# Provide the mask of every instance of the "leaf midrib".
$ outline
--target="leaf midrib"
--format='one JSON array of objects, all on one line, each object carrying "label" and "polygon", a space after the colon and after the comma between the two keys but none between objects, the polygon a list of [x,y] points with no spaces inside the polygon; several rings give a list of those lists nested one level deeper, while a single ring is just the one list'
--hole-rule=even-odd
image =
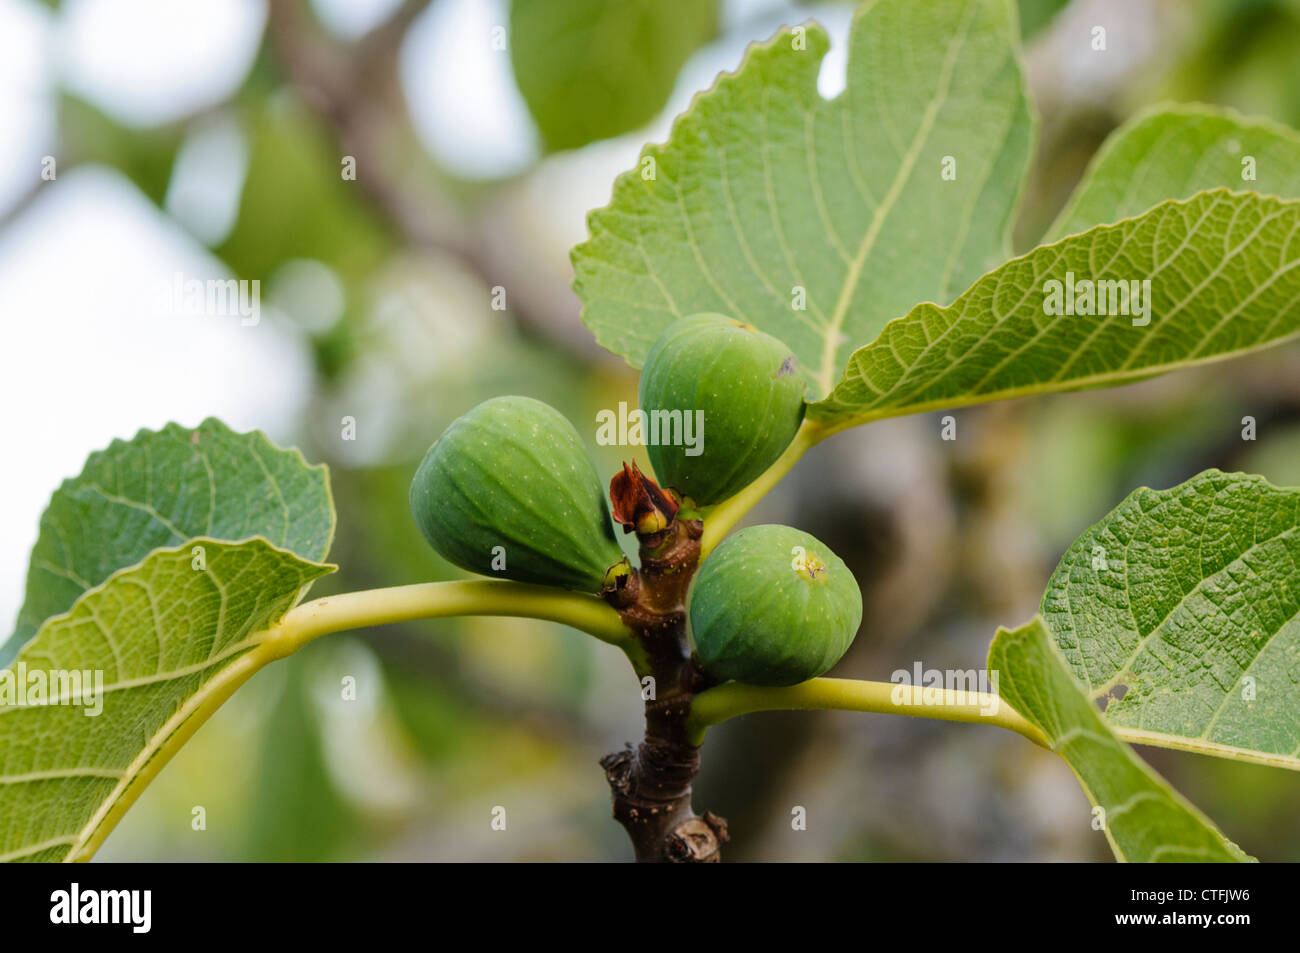
[{"label": "leaf midrib", "polygon": [[[940,409],[954,409],[1001,400],[1056,392],[1049,382],[1033,384],[981,394],[940,398],[920,403],[895,405],[870,410],[862,414],[841,419],[826,419],[824,437],[866,423],[898,416],[921,414]],[[1071,379],[1069,390],[1082,390],[1091,387],[1134,382],[1183,369],[1210,365],[1279,346],[1300,338],[1300,328],[1284,336],[1264,341],[1250,347],[1200,358],[1190,359],[1162,364],[1156,369],[1150,367],[1134,369],[1120,373],[1110,372]],[[813,414],[809,418],[816,422],[820,419]],[[822,401],[809,406],[815,409]]]},{"label": "leaf midrib", "polygon": [[[206,706],[214,709],[261,668],[278,657],[271,649],[272,642],[265,637],[256,649],[239,656],[201,685],[151,737],[124,771],[118,782],[82,827],[74,835],[65,862],[74,862],[89,856],[97,845],[97,833],[115,812],[120,816],[133,804],[136,796],[170,760],[170,754],[163,756],[164,751],[175,738],[177,749],[190,735],[181,733],[184,726]],[[275,633],[277,622],[260,634],[269,637]],[[207,719],[200,718],[194,730]],[[157,765],[150,771],[151,763]]]},{"label": "leaf midrib", "polygon": [[947,101],[958,52],[967,39],[974,5],[968,3],[965,19],[950,41],[936,91],[929,103],[911,143],[887,192],[873,213],[872,220],[859,245],[825,331],[822,360],[818,380],[823,393],[828,394],[833,390],[841,330],[864,266],[886,220],[910,177],[922,147],[928,139],[939,111]]},{"label": "leaf midrib", "polygon": [[1126,742],[1219,757],[1224,759],[1290,770],[1300,770],[1300,750],[1290,753],[1269,752],[1211,741],[1200,737],[1192,737],[1145,729],[1133,728],[1108,722],[1113,734]]}]

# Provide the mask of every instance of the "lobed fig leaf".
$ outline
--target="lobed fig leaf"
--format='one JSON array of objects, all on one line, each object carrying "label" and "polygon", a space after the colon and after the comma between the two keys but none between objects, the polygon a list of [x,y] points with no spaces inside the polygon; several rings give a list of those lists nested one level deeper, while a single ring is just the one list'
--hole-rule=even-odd
[{"label": "lobed fig leaf", "polygon": [[[640,404],[650,427],[657,427],[658,440],[648,442],[647,451],[661,484],[702,505],[712,505],[737,493],[765,471],[789,445],[803,419],[805,380],[795,355],[784,343],[754,327],[720,314],[692,315],[675,322],[651,348],[640,378]],[[678,419],[683,434],[690,432],[694,440],[677,439]]]},{"label": "lobed fig leaf", "polygon": [[489,576],[599,593],[608,568],[624,557],[614,534],[600,479],[574,427],[555,408],[534,399],[510,396],[487,400],[451,424],[429,450],[416,472],[410,491],[411,510],[425,538],[439,554],[462,569]]},{"label": "lobed fig leaf", "polygon": [[689,596],[688,613],[697,655],[706,672],[715,677],[766,686],[792,685],[823,674],[839,661],[853,641],[862,617],[862,598],[856,580],[840,558],[811,535],[786,526],[760,525],[743,530],[724,540],[703,563]]}]

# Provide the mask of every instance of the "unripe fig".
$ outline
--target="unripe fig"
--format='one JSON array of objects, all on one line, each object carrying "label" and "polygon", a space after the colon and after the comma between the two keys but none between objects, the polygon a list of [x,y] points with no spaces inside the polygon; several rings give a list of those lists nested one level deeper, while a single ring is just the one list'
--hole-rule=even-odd
[{"label": "unripe fig", "polygon": [[[805,379],[791,350],[777,339],[749,325],[718,314],[698,314],[677,320],[653,345],[641,373],[639,397],[647,428],[654,428],[658,412],[658,442],[653,444],[647,434],[647,451],[661,485],[672,488],[701,505],[710,505],[734,495],[766,470],[789,445],[804,416]],[[681,419],[683,435],[693,436],[697,445],[664,436],[665,423]]]},{"label": "unripe fig", "polygon": [[697,655],[706,672],[717,678],[767,686],[793,685],[825,673],[844,655],[854,638],[863,613],[860,589],[844,563],[826,546],[806,533],[786,526],[761,525],[739,531],[722,542],[703,562],[688,598],[688,613]]},{"label": "unripe fig", "polygon": [[443,558],[464,569],[485,575],[599,593],[607,569],[624,558],[614,534],[601,482],[576,430],[556,409],[531,398],[511,396],[486,400],[451,424],[425,455],[409,490],[411,510],[426,540]]}]

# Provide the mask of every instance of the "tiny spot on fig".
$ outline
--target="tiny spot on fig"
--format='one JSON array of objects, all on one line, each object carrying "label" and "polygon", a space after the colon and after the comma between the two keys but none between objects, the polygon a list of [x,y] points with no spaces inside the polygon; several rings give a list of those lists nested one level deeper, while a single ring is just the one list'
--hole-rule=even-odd
[{"label": "tiny spot on fig", "polygon": [[793,375],[797,361],[793,353],[786,358],[778,370],[777,377],[780,378]]}]

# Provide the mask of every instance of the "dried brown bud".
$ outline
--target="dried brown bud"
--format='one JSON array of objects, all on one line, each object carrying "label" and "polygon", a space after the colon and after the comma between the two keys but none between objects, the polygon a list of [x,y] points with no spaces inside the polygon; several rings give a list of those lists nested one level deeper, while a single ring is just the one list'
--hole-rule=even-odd
[{"label": "dried brown bud", "polygon": [[610,485],[613,518],[622,525],[625,533],[634,531],[641,537],[651,536],[662,532],[672,525],[679,507],[675,498],[660,488],[654,480],[640,472],[636,463],[624,463],[622,471],[614,476]]}]

